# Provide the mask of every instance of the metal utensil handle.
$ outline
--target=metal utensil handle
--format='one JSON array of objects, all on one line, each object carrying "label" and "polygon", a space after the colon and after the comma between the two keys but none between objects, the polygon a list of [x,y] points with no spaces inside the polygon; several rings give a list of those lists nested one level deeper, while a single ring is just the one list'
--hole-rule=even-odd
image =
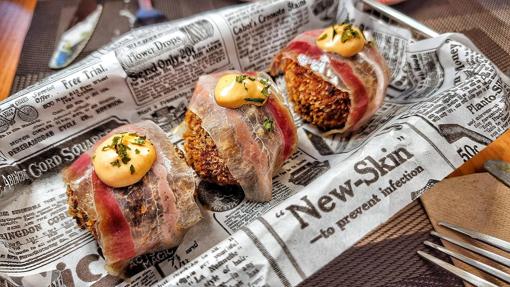
[{"label": "metal utensil handle", "polygon": [[373,0],[363,0],[361,1],[372,9],[375,10],[391,19],[404,25],[408,26],[413,29],[417,32],[427,37],[435,37],[440,35],[438,33],[425,25],[410,17],[388,6]]}]

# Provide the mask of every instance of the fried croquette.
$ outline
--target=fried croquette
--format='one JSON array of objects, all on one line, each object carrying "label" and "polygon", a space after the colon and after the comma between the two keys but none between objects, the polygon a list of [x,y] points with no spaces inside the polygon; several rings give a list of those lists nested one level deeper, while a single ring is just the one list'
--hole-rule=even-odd
[{"label": "fried croquette", "polygon": [[293,60],[285,59],[282,66],[286,83],[287,90],[289,97],[294,103],[294,109],[301,117],[305,121],[313,124],[324,130],[335,129],[340,129],[344,127],[348,117],[351,105],[350,101],[349,94],[338,89],[335,86],[316,75],[311,71],[301,66]]},{"label": "fried croquette", "polygon": [[194,113],[188,110],[185,115],[185,121],[187,125],[187,129],[183,135],[184,141],[184,147],[188,164],[193,168],[202,179],[221,185],[238,185],[237,181],[233,177],[225,164],[224,160],[220,157],[216,146],[213,140],[210,136],[201,126],[201,119]]}]

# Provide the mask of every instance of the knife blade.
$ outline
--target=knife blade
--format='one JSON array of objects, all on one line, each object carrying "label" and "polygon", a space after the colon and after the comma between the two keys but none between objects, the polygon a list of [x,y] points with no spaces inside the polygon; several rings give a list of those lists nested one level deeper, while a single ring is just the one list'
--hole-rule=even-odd
[{"label": "knife blade", "polygon": [[97,0],[81,0],[66,30],[60,38],[56,46],[49,63],[49,67],[52,69],[60,69],[69,65],[82,51],[91,37],[97,25],[103,9],[103,5]]},{"label": "knife blade", "polygon": [[500,160],[487,160],[484,164],[484,168],[491,174],[503,183],[509,187],[510,187],[510,163]]}]

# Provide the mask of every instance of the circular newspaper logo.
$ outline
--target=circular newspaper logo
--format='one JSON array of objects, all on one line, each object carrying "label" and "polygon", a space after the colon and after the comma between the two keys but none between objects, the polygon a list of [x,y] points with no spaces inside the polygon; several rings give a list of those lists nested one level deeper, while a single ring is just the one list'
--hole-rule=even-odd
[{"label": "circular newspaper logo", "polygon": [[238,186],[221,186],[203,181],[199,184],[198,193],[198,200],[209,210],[216,212],[222,212],[230,210],[234,208],[241,203],[244,198],[244,193],[242,189]]}]

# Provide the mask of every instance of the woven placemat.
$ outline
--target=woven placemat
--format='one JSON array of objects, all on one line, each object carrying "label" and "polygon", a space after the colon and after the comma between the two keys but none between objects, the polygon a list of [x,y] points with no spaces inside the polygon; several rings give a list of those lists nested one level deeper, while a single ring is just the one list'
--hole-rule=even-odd
[{"label": "woven placemat", "polygon": [[[416,250],[425,250],[422,241],[438,241],[429,235],[432,227],[420,203],[414,202],[388,222],[361,240],[358,244],[341,255],[305,281],[300,286],[326,287],[335,286],[463,286],[462,282],[448,273],[420,259],[416,254]],[[396,8],[417,19],[439,32],[461,32],[465,34],[504,71],[510,70],[510,12],[509,1],[481,0],[408,0]],[[56,41],[65,28],[76,6],[77,0],[47,0],[38,2],[30,29],[24,44],[12,92],[20,90],[52,73],[47,65]],[[123,1],[107,1],[98,26],[102,29],[97,30],[80,57],[84,56],[110,41],[117,35],[129,29],[127,18],[120,16],[118,11],[126,5],[130,11],[136,12],[135,0],[125,5]],[[154,0],[154,6],[162,11],[171,19],[175,19],[239,2],[232,0],[187,1],[183,0]],[[433,254],[445,260],[450,260],[441,254]],[[427,252],[432,253],[429,248]]]},{"label": "woven placemat", "polygon": [[457,32],[462,33],[469,37],[483,53],[491,59],[500,69],[508,74],[510,67],[510,1],[506,0],[409,0],[394,7],[402,12],[416,19],[433,29],[439,32]]}]

